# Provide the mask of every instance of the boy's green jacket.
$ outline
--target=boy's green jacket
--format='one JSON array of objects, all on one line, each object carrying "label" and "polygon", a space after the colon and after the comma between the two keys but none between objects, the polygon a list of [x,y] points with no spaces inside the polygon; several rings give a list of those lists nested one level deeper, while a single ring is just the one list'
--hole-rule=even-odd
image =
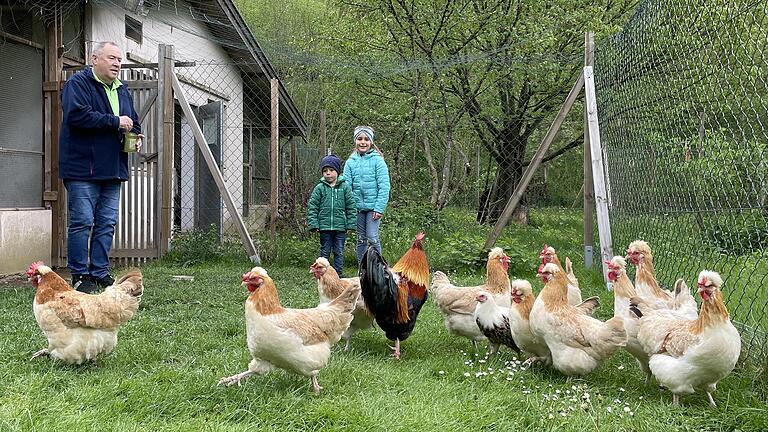
[{"label": "boy's green jacket", "polygon": [[314,189],[308,202],[307,221],[310,229],[341,231],[356,228],[356,222],[357,210],[351,186],[346,182],[343,175],[339,175],[333,188],[322,177],[319,184]]}]

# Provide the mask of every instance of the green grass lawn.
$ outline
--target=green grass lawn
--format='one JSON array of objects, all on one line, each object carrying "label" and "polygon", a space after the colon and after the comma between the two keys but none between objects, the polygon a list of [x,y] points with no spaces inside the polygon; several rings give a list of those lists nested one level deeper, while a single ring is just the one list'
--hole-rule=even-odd
[{"label": "green grass lawn", "polygon": [[[0,285],[0,303],[3,307],[0,342],[0,431],[30,430],[171,431],[322,430],[443,430],[632,430],[767,430],[768,422],[764,376],[755,365],[742,364],[719,385],[714,397],[719,407],[710,410],[702,394],[683,397],[680,409],[671,407],[671,396],[655,387],[643,387],[643,376],[628,353],[621,352],[585,379],[566,379],[548,368],[521,369],[513,353],[506,351],[493,360],[472,354],[469,341],[448,335],[431,300],[423,309],[412,337],[402,344],[403,356],[399,362],[388,358],[388,342],[380,330],[362,331],[353,338],[351,352],[335,346],[329,366],[318,375],[323,390],[318,396],[310,390],[309,379],[281,371],[244,381],[242,386],[218,387],[217,379],[245,370],[249,360],[245,339],[243,305],[247,292],[240,284],[241,274],[250,269],[248,262],[180,268],[162,262],[144,266],[146,292],[137,315],[120,332],[117,350],[94,365],[72,367],[45,358],[29,361],[30,354],[47,345],[30,309],[35,290],[28,284]],[[268,267],[286,307],[311,307],[317,304],[316,286],[306,264]],[[583,288],[585,295],[599,293],[603,300],[601,318],[611,314],[612,297],[603,289]],[[600,286],[601,275],[577,270],[583,287]],[[481,283],[481,274],[464,272],[456,278],[459,283]],[[194,275],[194,282],[172,282],[171,275]],[[451,270],[437,266],[433,270]]]}]

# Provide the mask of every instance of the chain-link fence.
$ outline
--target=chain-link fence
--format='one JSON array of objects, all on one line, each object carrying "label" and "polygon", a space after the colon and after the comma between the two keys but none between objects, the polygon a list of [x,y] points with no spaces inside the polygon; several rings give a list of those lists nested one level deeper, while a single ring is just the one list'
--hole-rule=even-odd
[{"label": "chain-link fence", "polygon": [[751,1],[720,2],[652,0],[641,3],[632,21],[619,33],[596,47],[596,79],[600,121],[608,183],[614,248],[621,252],[633,239],[645,239],[651,244],[659,280],[668,287],[679,277],[692,282],[701,269],[717,270],[724,278],[723,292],[731,315],[740,327],[744,344],[750,354],[765,358],[768,321],[768,297],[764,288],[768,278],[765,260],[768,247],[768,221],[766,163],[768,138],[768,3]]}]

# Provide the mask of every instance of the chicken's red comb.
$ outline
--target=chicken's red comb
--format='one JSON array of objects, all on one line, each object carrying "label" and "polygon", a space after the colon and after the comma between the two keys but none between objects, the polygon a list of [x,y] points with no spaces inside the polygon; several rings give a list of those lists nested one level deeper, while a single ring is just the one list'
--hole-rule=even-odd
[{"label": "chicken's red comb", "polygon": [[27,272],[26,273],[28,277],[32,277],[35,273],[36,272],[38,267],[45,264],[41,261],[36,261],[38,262],[33,262],[28,268]]},{"label": "chicken's red comb", "polygon": [[547,252],[547,251],[549,247],[548,244],[545,243],[543,246],[543,248],[541,252],[539,253],[544,254]]},{"label": "chicken's red comb", "polygon": [[538,268],[537,273],[541,273],[545,265],[543,262]]},{"label": "chicken's red comb", "polygon": [[703,277],[699,279],[697,283],[700,286],[705,286],[706,282],[706,279]]},{"label": "chicken's red comb", "polygon": [[417,241],[420,241],[424,239],[425,235],[425,233],[423,232],[419,232],[415,237]]}]

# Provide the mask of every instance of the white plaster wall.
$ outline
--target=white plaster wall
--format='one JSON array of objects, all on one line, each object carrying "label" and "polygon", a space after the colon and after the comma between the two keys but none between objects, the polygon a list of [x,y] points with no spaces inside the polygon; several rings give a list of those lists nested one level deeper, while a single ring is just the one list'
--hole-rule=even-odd
[{"label": "white plaster wall", "polygon": [[42,261],[50,265],[51,259],[51,210],[0,210],[0,274],[10,274],[24,272],[32,262]]},{"label": "white plaster wall", "polygon": [[[221,101],[224,105],[222,156],[221,168],[225,183],[233,197],[238,212],[242,214],[243,186],[242,182],[243,142],[243,86],[239,68],[232,64],[228,55],[212,38],[204,23],[170,12],[152,10],[146,17],[128,13],[122,9],[103,5],[93,5],[91,34],[94,41],[110,40],[118,44],[124,52],[124,64],[129,52],[151,62],[157,62],[158,44],[163,43],[174,46],[174,56],[181,61],[196,61],[197,67],[176,68],[178,74],[214,90],[210,92],[182,83],[183,91],[188,102],[194,106],[201,106],[213,101]],[[188,141],[182,143],[182,207],[193,206],[194,191],[187,189],[194,186],[194,180],[184,176],[192,172],[194,152],[183,148],[191,145]],[[143,40],[141,44],[125,37],[125,14],[142,22]],[[232,220],[222,201],[224,228],[226,232],[234,232]],[[179,1],[179,10],[184,10],[184,3]],[[185,170],[185,165],[191,169]]]}]

